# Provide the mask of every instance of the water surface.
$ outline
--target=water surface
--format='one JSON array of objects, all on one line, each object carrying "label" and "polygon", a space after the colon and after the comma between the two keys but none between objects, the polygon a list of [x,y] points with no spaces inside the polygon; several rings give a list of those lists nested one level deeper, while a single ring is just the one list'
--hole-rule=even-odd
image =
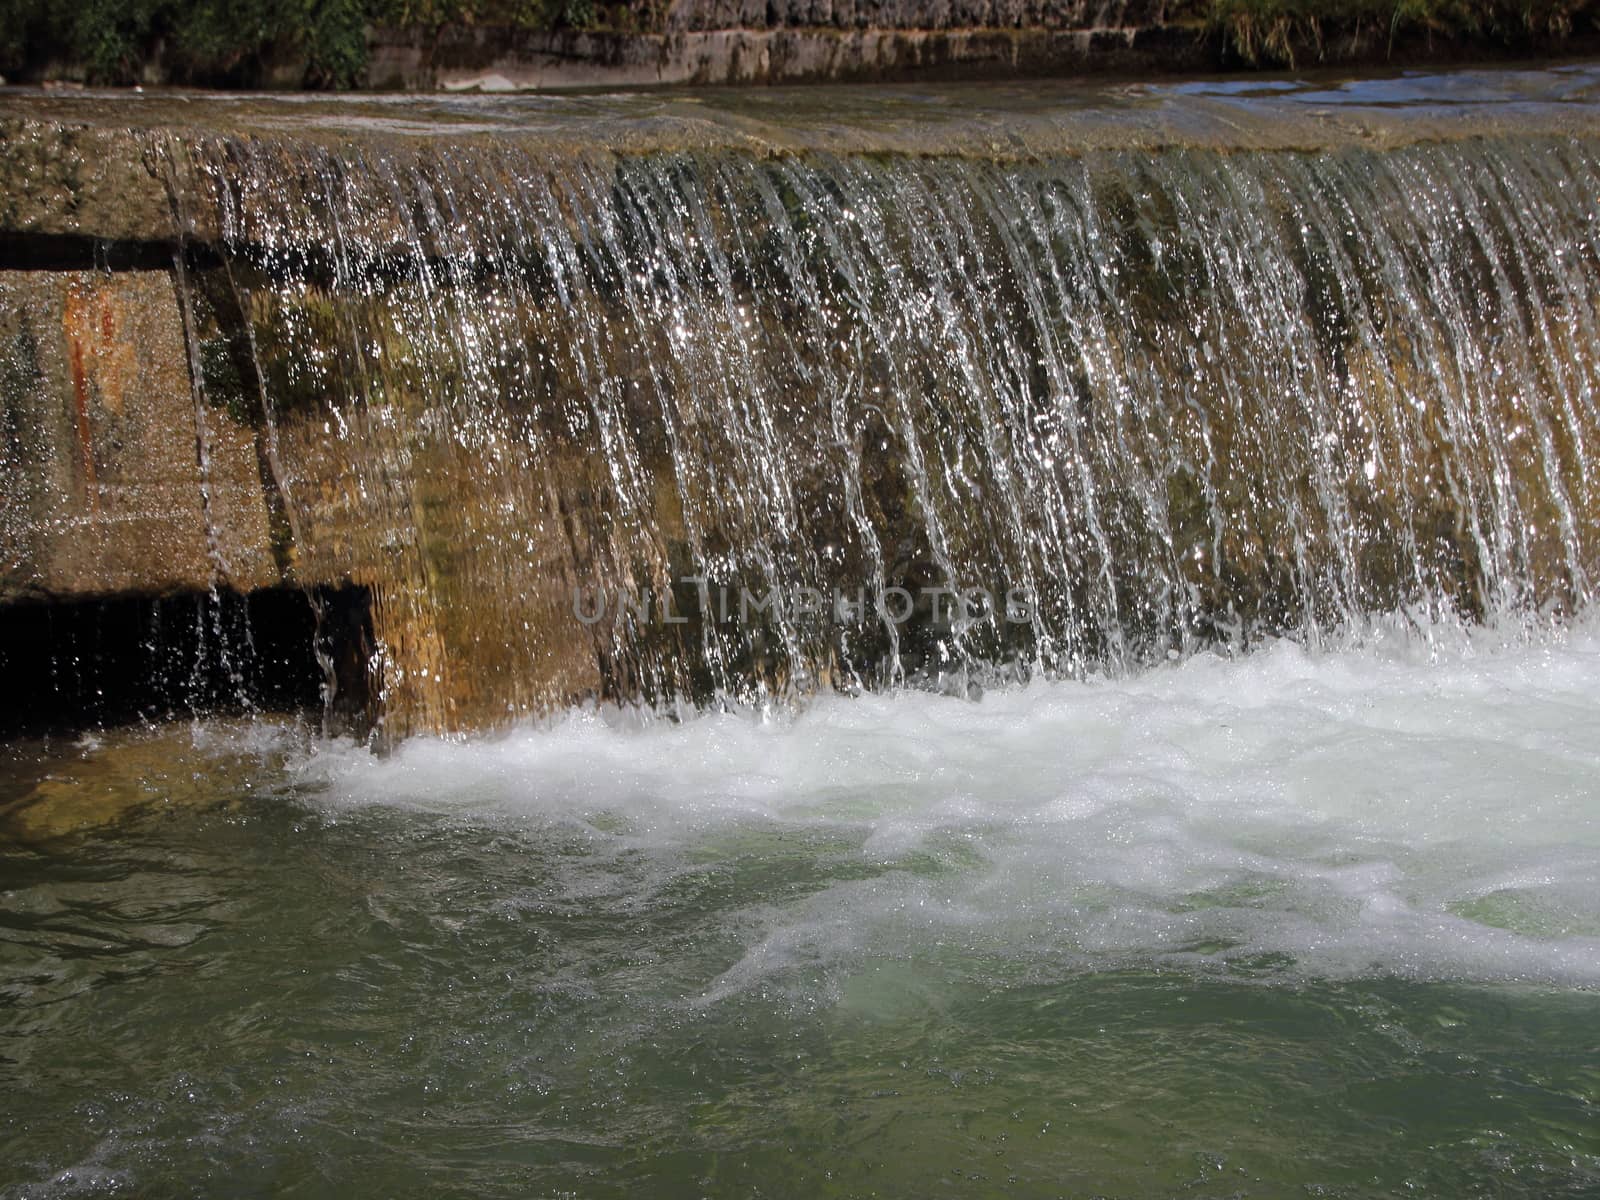
[{"label": "water surface", "polygon": [[1562,635],[1373,631],[1339,652],[1275,643],[1235,660],[1206,655],[1123,679],[1037,684],[967,702],[917,693],[820,700],[792,718],[710,715],[674,727],[588,712],[487,740],[409,742],[387,759],[266,722],[169,726],[64,745],[12,744],[0,879],[0,1195],[403,1196],[1594,1196],[1600,1184],[1600,635],[1584,624]]}]

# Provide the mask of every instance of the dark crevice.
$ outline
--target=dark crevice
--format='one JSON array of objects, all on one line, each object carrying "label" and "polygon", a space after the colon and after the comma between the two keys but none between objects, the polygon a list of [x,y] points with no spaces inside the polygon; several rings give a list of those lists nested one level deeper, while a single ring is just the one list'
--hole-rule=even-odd
[{"label": "dark crevice", "polygon": [[122,597],[48,604],[17,604],[0,609],[0,735],[59,733],[201,715],[254,713],[303,714],[340,732],[362,732],[371,720],[372,694],[367,682],[372,643],[367,588],[349,587],[306,590],[290,587],[153,597]]},{"label": "dark crevice", "polygon": [[317,588],[308,594],[317,616],[315,653],[324,686],[318,697],[322,700],[324,733],[363,737],[374,728],[381,714],[376,675],[378,667],[371,609],[371,590],[365,586],[349,585],[338,588]]},{"label": "dark crevice", "polygon": [[[171,271],[177,243],[169,240],[111,240],[85,235],[0,231],[0,270],[63,271]],[[186,243],[184,247],[186,265],[191,269],[204,269],[218,265],[221,259],[214,249],[206,245]]]},{"label": "dark crevice", "polygon": [[174,270],[174,258],[181,250],[183,267],[190,272],[218,271],[230,260],[235,266],[257,270],[274,279],[292,279],[327,287],[341,281],[359,280],[389,287],[425,279],[439,287],[514,277],[538,294],[550,290],[546,263],[538,246],[511,244],[474,257],[465,263],[441,253],[418,253],[414,247],[398,246],[376,251],[340,253],[322,246],[268,247],[246,242],[217,245],[183,239],[119,240],[83,235],[0,230],[0,271],[99,271],[108,273]]}]

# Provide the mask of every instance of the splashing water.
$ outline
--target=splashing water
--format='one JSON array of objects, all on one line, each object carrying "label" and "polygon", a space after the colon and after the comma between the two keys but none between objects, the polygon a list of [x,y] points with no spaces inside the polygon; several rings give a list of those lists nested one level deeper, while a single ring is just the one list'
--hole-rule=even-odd
[{"label": "splashing water", "polygon": [[10,1034],[0,1052],[29,1091],[8,1090],[0,1148],[21,1197],[107,1188],[185,1192],[245,1179],[245,1192],[535,1194],[577,1187],[586,1194],[928,1194],[1280,1195],[1303,1187],[1343,1195],[1585,1195],[1600,1179],[1594,1039],[1600,960],[1600,743],[1592,698],[1600,684],[1600,638],[1587,622],[1565,634],[1418,638],[1375,627],[1365,647],[1329,654],[1278,641],[1236,660],[1206,654],[1130,678],[1035,683],[970,702],[917,693],[825,700],[780,721],[713,713],[674,727],[585,712],[481,742],[414,739],[387,758],[261,726],[104,738],[52,757],[37,801],[115,793],[142,806],[117,827],[47,849],[5,848],[0,983]]},{"label": "splashing water", "polygon": [[774,976],[823,976],[864,946],[1009,951],[1044,962],[1102,965],[1132,958],[1220,966],[1267,956],[1321,974],[1386,973],[1600,983],[1600,808],[1596,808],[1600,724],[1589,697],[1600,676],[1600,644],[1588,630],[1548,645],[1456,649],[1434,664],[1399,630],[1365,650],[1323,657],[1285,641],[1236,662],[1207,656],[1123,681],[1033,685],[970,704],[917,695],[824,703],[787,722],[708,716],[682,728],[618,729],[593,712],[487,743],[414,742],[381,763],[360,752],[323,751],[301,766],[332,815],[372,802],[533,836],[581,839],[586,859],[662,861],[633,881],[640,901],[667,890],[703,852],[780,853],[786,838],[856,861],[868,878],[843,880],[791,910],[705,993],[711,998]]}]

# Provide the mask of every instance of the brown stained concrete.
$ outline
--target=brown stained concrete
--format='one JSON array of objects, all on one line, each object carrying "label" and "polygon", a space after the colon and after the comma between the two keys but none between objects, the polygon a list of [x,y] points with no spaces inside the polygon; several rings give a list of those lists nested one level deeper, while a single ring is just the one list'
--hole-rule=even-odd
[{"label": "brown stained concrete", "polygon": [[[141,240],[170,237],[172,221],[167,193],[151,166],[148,138],[130,136],[126,128],[0,117],[0,231],[10,234],[86,235],[108,239]],[[125,99],[111,107],[125,111],[129,106]]]},{"label": "brown stained concrete", "polygon": [[[174,280],[166,273],[0,272],[0,363],[5,421],[13,432],[9,453],[20,459],[3,473],[7,513],[0,525],[0,602],[208,590],[214,583],[246,591],[280,581],[270,552],[267,513],[257,462],[254,433],[223,410],[210,409],[199,423]],[[203,491],[200,463],[202,438],[209,463],[209,500]]]}]

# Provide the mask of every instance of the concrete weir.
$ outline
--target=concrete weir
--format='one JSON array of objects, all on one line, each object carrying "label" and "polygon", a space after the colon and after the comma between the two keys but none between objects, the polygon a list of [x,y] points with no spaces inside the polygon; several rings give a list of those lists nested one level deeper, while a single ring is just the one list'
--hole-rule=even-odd
[{"label": "concrete weir", "polygon": [[958,691],[1031,674],[1106,671],[1273,633],[1322,638],[1394,613],[1556,619],[1587,602],[1600,564],[1596,473],[1600,268],[1600,71],[1572,68],[1341,82],[849,89],[522,99],[7,96],[0,100],[0,660],[9,676],[100,662],[107,719],[197,704],[308,705],[383,738],[474,729],[591,700],[661,708],[784,701],[818,690],[918,682]]}]

